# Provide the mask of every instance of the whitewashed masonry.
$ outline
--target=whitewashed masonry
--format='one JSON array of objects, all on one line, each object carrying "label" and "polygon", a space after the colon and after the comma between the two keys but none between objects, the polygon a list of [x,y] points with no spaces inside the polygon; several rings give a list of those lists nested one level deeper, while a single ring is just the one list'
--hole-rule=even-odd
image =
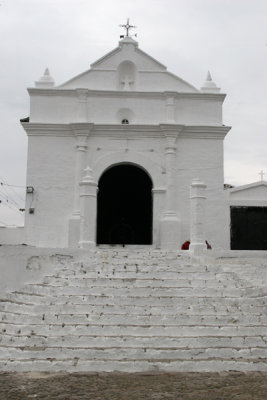
[{"label": "whitewashed masonry", "polygon": [[[137,42],[126,36],[115,49],[91,65],[91,69],[56,87],[49,71],[36,83],[36,87],[28,89],[30,97],[30,120],[22,124],[29,138],[27,177],[27,186],[34,187],[34,192],[27,194],[25,229],[27,244],[46,247],[81,247],[84,242],[82,226],[87,226],[87,244],[94,246],[96,242],[97,220],[97,195],[99,180],[104,172],[116,165],[133,165],[145,171],[152,181],[153,205],[153,224],[152,247],[179,249],[182,243],[190,237],[190,185],[196,177],[206,184],[206,238],[214,247],[229,248],[228,228],[225,223],[227,213],[223,192],[223,140],[230,128],[223,125],[222,116],[222,105],[225,97],[209,76],[200,91],[168,71],[166,67],[140,49]],[[86,185],[81,183],[85,174],[83,169],[90,167],[89,209],[84,210],[81,194]]]}]

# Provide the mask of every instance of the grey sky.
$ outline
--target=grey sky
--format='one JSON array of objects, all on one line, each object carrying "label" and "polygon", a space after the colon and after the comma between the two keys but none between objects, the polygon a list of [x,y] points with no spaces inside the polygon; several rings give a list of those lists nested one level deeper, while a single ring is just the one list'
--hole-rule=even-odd
[{"label": "grey sky", "polygon": [[[57,85],[90,68],[90,64],[117,46],[120,34],[124,31],[117,26],[126,22],[127,16],[137,28],[139,47],[167,66],[169,70],[200,89],[209,69],[214,81],[227,95],[224,105],[224,124],[233,126],[225,141],[225,182],[235,185],[245,184],[260,180],[258,173],[263,169],[267,175],[267,112],[267,4],[265,0],[69,0],[2,0],[0,10],[1,53],[0,74],[1,83],[0,104],[2,128],[0,134],[0,176],[6,183],[25,186],[27,147],[27,138],[18,120],[29,115],[29,99],[26,88],[34,86],[34,81],[38,80],[48,66]],[[23,216],[0,203],[0,221],[7,224],[22,223]],[[23,201],[7,188],[10,199],[23,206]],[[20,197],[24,196],[24,188],[15,188]],[[18,207],[9,203],[12,209]],[[3,195],[3,185],[0,189]]]}]

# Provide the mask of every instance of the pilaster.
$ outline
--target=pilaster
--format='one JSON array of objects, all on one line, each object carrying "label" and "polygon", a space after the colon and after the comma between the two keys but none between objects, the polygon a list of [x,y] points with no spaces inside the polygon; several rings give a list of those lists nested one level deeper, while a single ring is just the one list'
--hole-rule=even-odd
[{"label": "pilaster", "polygon": [[75,175],[74,188],[73,207],[73,211],[69,221],[69,238],[68,242],[70,247],[76,247],[78,246],[80,226],[80,182],[82,178],[82,173],[85,167],[86,154],[88,148],[87,144],[89,135],[92,128],[94,124],[84,124],[72,124],[72,130],[76,139],[75,140],[75,150],[76,154],[75,159]]},{"label": "pilaster", "polygon": [[167,92],[165,94],[166,98],[165,102],[166,114],[166,119],[167,123],[175,123],[175,94]]},{"label": "pilaster", "polygon": [[87,122],[88,120],[88,89],[76,89],[77,97],[78,101],[77,114],[77,122]]},{"label": "pilaster", "polygon": [[79,247],[84,248],[92,247],[96,245],[96,225],[97,199],[96,201],[97,193],[97,185],[92,176],[92,169],[88,166],[85,170],[85,175],[80,183],[81,192],[80,193],[81,210],[80,223],[80,234]]},{"label": "pilaster", "polygon": [[163,130],[165,137],[165,155],[166,177],[166,187],[165,206],[160,225],[160,248],[175,249],[179,248],[181,237],[181,226],[177,211],[177,204],[176,181],[175,177],[176,157],[176,141],[183,126],[161,125],[161,129]]},{"label": "pilaster", "polygon": [[190,216],[190,250],[195,254],[200,254],[206,249],[205,236],[205,202],[206,198],[205,193],[206,185],[198,179],[193,179],[190,190],[190,206],[191,211]]}]

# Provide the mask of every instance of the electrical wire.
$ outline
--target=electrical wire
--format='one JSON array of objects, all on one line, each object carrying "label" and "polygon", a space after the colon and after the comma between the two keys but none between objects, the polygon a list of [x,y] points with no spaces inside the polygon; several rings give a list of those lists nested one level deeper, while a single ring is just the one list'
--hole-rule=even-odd
[{"label": "electrical wire", "polygon": [[1,185],[7,186],[10,187],[22,188],[26,189],[26,186],[17,185],[13,185],[2,182],[1,181]]},{"label": "electrical wire", "polygon": [[15,208],[15,206],[8,203],[2,202],[1,201],[0,205],[6,206],[7,207],[13,211],[17,212],[20,216],[21,215],[21,211],[20,213],[19,209]]},{"label": "electrical wire", "polygon": [[[14,200],[8,195],[7,195],[0,190],[0,195],[4,201],[10,204],[14,203],[12,204],[15,205],[15,206],[20,208],[21,206],[18,202]],[[23,203],[24,205],[24,202]]]},{"label": "electrical wire", "polygon": [[[7,184],[4,180],[2,176],[0,176],[1,183],[0,181],[1,188],[2,187],[4,187],[5,192],[6,190],[4,186],[6,186],[10,188],[17,198],[18,198],[22,201],[24,202],[25,200],[12,188],[15,187],[19,187],[21,186]],[[26,189],[25,185],[20,187]]]}]

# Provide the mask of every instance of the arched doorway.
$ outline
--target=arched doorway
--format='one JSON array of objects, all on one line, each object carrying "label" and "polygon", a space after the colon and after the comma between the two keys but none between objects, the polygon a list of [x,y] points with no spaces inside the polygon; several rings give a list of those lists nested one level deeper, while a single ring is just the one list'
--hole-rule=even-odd
[{"label": "arched doorway", "polygon": [[109,168],[100,178],[98,187],[97,204],[97,244],[152,244],[152,181],[146,172],[142,169],[136,166],[128,164],[122,164]]}]

